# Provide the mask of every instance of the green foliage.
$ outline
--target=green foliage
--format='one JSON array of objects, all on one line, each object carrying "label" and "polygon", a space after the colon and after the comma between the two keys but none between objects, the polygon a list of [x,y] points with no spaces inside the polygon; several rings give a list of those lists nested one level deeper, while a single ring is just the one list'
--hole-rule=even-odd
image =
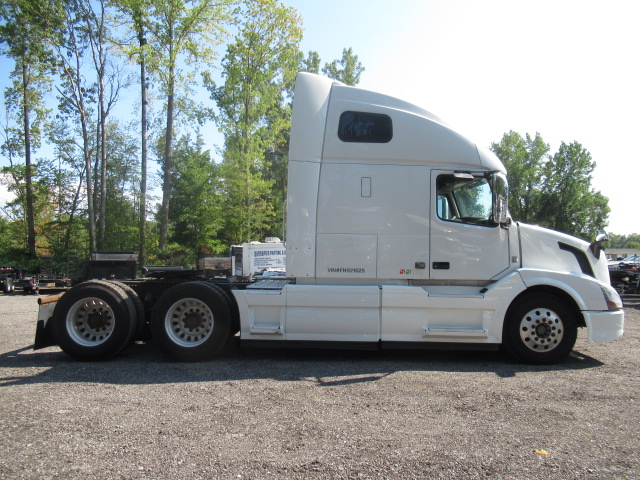
[{"label": "green foliage", "polygon": [[202,142],[199,137],[194,145],[188,137],[182,137],[176,144],[174,159],[173,184],[173,195],[169,218],[173,228],[170,235],[170,243],[181,246],[188,252],[186,258],[190,266],[196,266],[199,253],[209,254],[213,253],[222,254],[226,253],[228,246],[219,241],[219,235],[223,225],[222,212],[222,201],[220,193],[219,166],[212,162],[209,151],[202,151]]},{"label": "green foliage", "polygon": [[32,257],[36,257],[36,215],[34,209],[34,194],[33,177],[35,173],[32,158],[32,152],[39,147],[49,111],[45,106],[43,96],[51,88],[51,79],[49,75],[54,68],[51,51],[48,47],[48,41],[52,34],[49,22],[55,17],[48,2],[43,3],[30,0],[19,0],[0,3],[0,51],[14,61],[14,68],[10,75],[13,84],[5,90],[5,103],[8,121],[5,127],[5,141],[2,145],[2,153],[8,157],[12,166],[18,157],[23,157],[25,166],[23,191],[24,215],[27,228],[26,233],[27,250]]},{"label": "green foliage", "polygon": [[[146,60],[150,75],[160,81],[161,90],[166,100],[166,119],[164,131],[165,145],[161,162],[163,170],[163,195],[160,213],[160,249],[164,248],[167,240],[170,203],[172,186],[171,177],[173,158],[174,120],[180,112],[187,118],[193,120],[195,112],[199,110],[191,100],[194,80],[197,66],[202,63],[210,65],[214,58],[214,47],[220,43],[225,33],[224,26],[230,19],[229,12],[230,0],[198,0],[194,1],[174,0],[152,0],[146,19],[148,35],[147,39]],[[180,67],[180,60],[193,67],[184,74]]]},{"label": "green foliage", "polygon": [[26,244],[24,234],[24,222],[12,221],[8,218],[0,216],[0,264],[12,264],[19,258],[26,255]]},{"label": "green foliage", "polygon": [[509,208],[514,218],[525,223],[533,223],[538,221],[539,200],[542,178],[541,168],[548,157],[549,145],[544,143],[538,132],[533,138],[527,133],[525,139],[513,131],[504,134],[502,140],[498,143],[492,143],[491,149],[502,161],[508,173],[509,187]]},{"label": "green foliage", "polygon": [[326,63],[322,70],[322,73],[331,78],[351,86],[356,86],[360,81],[360,75],[366,70],[359,61],[358,56],[353,54],[352,47],[343,49],[343,54],[341,60],[335,60],[330,63]]},{"label": "green foliage", "polygon": [[588,151],[577,142],[566,144],[562,142],[558,151],[553,156],[549,156],[549,146],[545,144],[538,133],[533,137],[527,134],[525,139],[516,132],[510,131],[503,136],[501,142],[492,144],[492,149],[503,162],[507,169],[510,188],[509,199],[510,209],[515,219],[528,223],[534,223],[591,241],[599,230],[604,228],[610,211],[607,198],[591,188],[592,175],[595,165]]},{"label": "green foliage", "polygon": [[[40,249],[48,247],[47,239],[42,236],[42,228],[50,219],[55,207],[55,192],[51,186],[55,180],[49,173],[50,163],[44,160],[33,165],[32,170],[38,173],[31,176],[32,184],[32,205],[34,216],[38,221],[36,226],[37,240],[37,247]],[[31,254],[27,241],[28,224],[26,218],[26,197],[27,193],[24,187],[26,175],[26,167],[21,164],[2,168],[8,191],[15,195],[14,199],[8,202],[4,210],[5,215],[12,220],[15,225],[14,234],[20,239],[21,247]]]},{"label": "green foliage", "polygon": [[108,250],[137,251],[139,239],[138,205],[140,169],[138,158],[138,145],[132,135],[131,130],[114,122],[108,125],[108,142],[109,162],[107,167],[106,200],[106,228],[103,249]]},{"label": "green foliage", "polygon": [[640,249],[640,234],[635,233],[628,235],[621,235],[613,233],[609,233],[609,241],[607,245],[608,248],[619,248]]},{"label": "green foliage", "polygon": [[[7,162],[0,179],[16,197],[0,211],[0,260],[34,270],[38,264],[37,255],[48,254],[61,258],[77,253],[84,261],[92,249],[137,251],[141,243],[148,248],[147,263],[195,265],[198,253],[226,254],[229,244],[283,235],[291,107],[295,77],[300,69],[318,74],[322,71],[347,84],[357,84],[364,69],[351,49],[344,49],[342,59],[323,65],[317,52],[311,51],[305,56],[299,47],[302,37],[302,21],[296,11],[275,0],[98,0],[38,0],[0,1],[0,54],[13,60],[10,86],[5,93],[5,114],[0,152]],[[144,61],[139,77],[151,100],[159,97],[163,103],[162,116],[150,123],[150,138],[159,145],[157,157],[167,176],[163,179],[167,222],[146,220],[146,189],[140,162],[141,142],[131,134],[140,130],[138,125],[119,125],[109,114],[128,82],[120,75],[125,66],[110,54],[117,50],[133,63]],[[225,138],[221,164],[216,164],[202,147],[201,139],[177,138],[183,128],[194,132],[208,110],[194,101],[201,67],[205,69],[204,82],[217,106],[215,119]],[[217,86],[208,74],[217,67],[215,50],[226,37],[225,26],[232,24],[236,33],[222,62],[222,81]],[[34,158],[42,146],[48,158]],[[52,117],[50,107],[56,102],[56,116]],[[163,227],[168,238],[162,245]]]},{"label": "green foliage", "polygon": [[[1,179],[15,197],[0,213],[0,262],[32,265],[36,253],[63,256],[73,252],[85,257],[95,244],[94,223],[104,221],[104,249],[136,251],[141,242],[148,246],[148,262],[195,266],[199,253],[225,254],[229,245],[283,234],[291,106],[295,76],[299,70],[321,73],[349,85],[357,85],[365,69],[351,48],[344,48],[341,59],[323,63],[316,51],[301,52],[302,22],[296,11],[275,0],[117,0],[94,2],[87,0],[16,0],[0,2],[0,53],[15,62],[5,94],[6,121],[0,152],[8,162]],[[595,164],[588,151],[577,142],[563,143],[553,155],[539,134],[522,136],[512,130],[491,146],[509,171],[511,212],[516,220],[536,223],[590,240],[607,223],[608,199],[590,187]],[[163,202],[157,221],[149,221],[146,232],[140,226],[146,207],[138,142],[130,133],[139,128],[106,121],[106,115],[116,99],[119,67],[106,61],[110,48],[121,49],[132,62],[146,61],[139,81],[162,98],[164,122],[153,125],[151,134],[159,146],[157,156],[164,171]],[[201,67],[206,67],[203,82],[216,106],[215,120],[225,139],[219,165],[202,148],[202,140],[179,135],[184,125],[193,132],[209,110],[194,102]],[[216,66],[215,50],[226,37],[226,26],[232,24],[236,33],[221,63],[221,81],[216,84],[210,73]],[[630,248],[640,245],[640,235],[611,235],[611,247]],[[54,81],[59,103],[54,123],[46,103]],[[46,143],[51,157],[31,160],[31,153]],[[93,203],[103,202],[104,210],[93,214]],[[118,17],[118,27],[104,21]],[[130,38],[113,41],[116,33]],[[103,146],[107,155],[97,155]]]},{"label": "green foliage", "polygon": [[545,215],[545,219],[553,229],[586,239],[594,239],[597,231],[604,228],[609,214],[608,199],[599,192],[595,192],[591,187],[592,173],[596,165],[592,160],[590,153],[577,142],[566,144],[562,142],[558,151],[544,166],[543,171],[544,184],[541,190],[541,198],[540,207]]},{"label": "green foliage", "polygon": [[321,61],[318,52],[314,51],[309,51],[307,57],[302,59],[301,66],[301,71],[303,71],[315,74],[320,74],[320,65]]},{"label": "green foliage", "polygon": [[[300,60],[299,46],[302,36],[301,21],[294,10],[270,0],[254,0],[246,3],[242,15],[245,20],[222,62],[223,85],[217,87],[210,77],[205,77],[206,83],[219,109],[219,113],[215,119],[225,137],[225,143],[221,173],[226,201],[224,210],[227,239],[230,243],[258,240],[272,231],[275,212],[279,212],[282,223],[283,184],[282,173],[286,164],[286,148],[290,123],[290,108],[286,98],[290,94]],[[274,195],[274,184],[280,185]]]},{"label": "green foliage", "polygon": [[[171,94],[170,88],[172,83],[177,80],[187,85],[194,80],[195,72],[188,70],[183,73],[174,71],[180,59],[191,65],[201,64],[210,65],[215,58],[215,47],[223,41],[225,32],[224,24],[230,21],[230,0],[213,1],[209,0],[149,0],[140,3],[142,8],[146,8],[145,15],[148,38],[147,56],[150,73],[159,78],[167,96]],[[122,3],[135,4],[131,0]]]}]

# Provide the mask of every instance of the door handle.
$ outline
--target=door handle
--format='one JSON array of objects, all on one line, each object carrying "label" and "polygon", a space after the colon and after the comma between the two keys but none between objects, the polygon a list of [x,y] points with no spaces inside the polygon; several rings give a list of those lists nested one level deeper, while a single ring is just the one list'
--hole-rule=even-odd
[{"label": "door handle", "polygon": [[432,267],[435,270],[446,270],[450,269],[450,263],[448,262],[433,262]]}]

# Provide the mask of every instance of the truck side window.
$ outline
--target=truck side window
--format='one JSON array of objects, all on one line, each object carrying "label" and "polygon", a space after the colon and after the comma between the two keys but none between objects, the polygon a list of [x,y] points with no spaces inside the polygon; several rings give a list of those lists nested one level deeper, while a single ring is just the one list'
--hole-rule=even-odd
[{"label": "truck side window", "polygon": [[362,112],[346,111],[341,114],[338,129],[338,137],[344,142],[377,143],[386,143],[390,141],[393,135],[391,118],[388,115]]},{"label": "truck side window", "polygon": [[494,225],[491,221],[492,211],[492,195],[490,183],[485,177],[475,177],[469,174],[448,174],[439,176],[437,180],[437,213],[439,218],[444,220],[481,225]]}]

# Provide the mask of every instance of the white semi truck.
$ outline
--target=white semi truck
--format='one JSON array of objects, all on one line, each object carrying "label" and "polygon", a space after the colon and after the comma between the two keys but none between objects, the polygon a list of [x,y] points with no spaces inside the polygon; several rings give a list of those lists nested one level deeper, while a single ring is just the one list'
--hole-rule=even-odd
[{"label": "white semi truck", "polygon": [[89,280],[50,300],[44,299],[39,316],[35,347],[57,344],[68,354],[79,359],[102,359],[118,353],[150,324],[153,340],[172,358],[191,362],[212,357],[238,332],[241,345],[371,348],[453,348],[496,349],[502,346],[520,362],[553,363],[563,359],[573,348],[579,327],[587,327],[590,343],[612,342],[623,334],[624,315],[620,297],[610,285],[606,259],[601,247],[604,236],[591,244],[567,235],[511,220],[507,204],[508,188],[504,166],[492,152],[480,148],[427,111],[395,98],[349,86],[312,74],[299,73],[296,84],[290,141],[286,244],[286,278],[264,280],[246,285],[189,278],[121,281]]}]

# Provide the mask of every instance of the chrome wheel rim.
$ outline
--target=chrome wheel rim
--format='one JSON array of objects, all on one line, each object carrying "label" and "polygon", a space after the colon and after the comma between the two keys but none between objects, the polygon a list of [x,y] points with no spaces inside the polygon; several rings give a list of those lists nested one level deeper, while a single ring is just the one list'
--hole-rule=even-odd
[{"label": "chrome wheel rim", "polygon": [[563,324],[561,318],[552,310],[544,308],[538,308],[530,311],[523,317],[520,323],[520,336],[524,345],[525,345],[531,350],[537,352],[547,352],[553,350],[560,344],[564,334]]},{"label": "chrome wheel rim", "polygon": [[115,316],[113,311],[109,304],[103,300],[95,297],[87,297],[76,302],[69,310],[66,317],[66,326],[69,336],[78,344],[88,347],[100,345],[107,341],[115,329]]},{"label": "chrome wheel rim", "polygon": [[185,298],[174,303],[168,310],[165,317],[165,329],[172,342],[183,347],[195,347],[204,343],[212,335],[214,324],[214,318],[212,310],[205,303],[200,300],[192,298]]}]

